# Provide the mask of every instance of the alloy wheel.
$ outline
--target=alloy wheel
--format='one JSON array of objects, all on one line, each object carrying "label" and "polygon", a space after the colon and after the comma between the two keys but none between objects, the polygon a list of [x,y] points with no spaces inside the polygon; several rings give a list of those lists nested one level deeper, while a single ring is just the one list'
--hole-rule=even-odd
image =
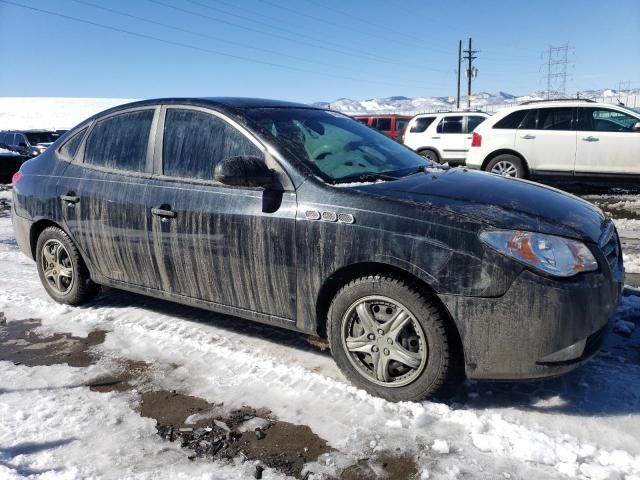
[{"label": "alloy wheel", "polygon": [[70,255],[64,245],[59,241],[55,239],[48,239],[42,247],[41,263],[44,278],[50,287],[60,294],[67,294],[71,289],[74,281],[73,266]]},{"label": "alloy wheel", "polygon": [[409,384],[419,377],[427,363],[428,355],[428,347],[425,334],[420,324],[406,307],[394,300],[381,296],[368,296],[353,303],[342,318],[342,343],[350,361],[360,374],[373,383],[387,387],[401,387]]},{"label": "alloy wheel", "polygon": [[516,166],[512,163],[508,161],[498,161],[492,168],[490,172],[501,176],[512,177],[518,177],[518,170]]}]

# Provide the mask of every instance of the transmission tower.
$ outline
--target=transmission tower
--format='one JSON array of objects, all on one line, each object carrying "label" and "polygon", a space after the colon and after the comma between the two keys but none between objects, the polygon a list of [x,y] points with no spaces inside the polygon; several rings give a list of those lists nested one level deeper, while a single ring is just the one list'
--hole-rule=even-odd
[{"label": "transmission tower", "polygon": [[556,46],[549,46],[547,53],[547,100],[554,96],[559,96],[564,97],[566,94],[566,84],[569,46],[566,42],[564,45]]},{"label": "transmission tower", "polygon": [[626,91],[630,91],[631,89],[631,81],[620,81],[619,83],[619,87],[618,92],[620,93]]}]

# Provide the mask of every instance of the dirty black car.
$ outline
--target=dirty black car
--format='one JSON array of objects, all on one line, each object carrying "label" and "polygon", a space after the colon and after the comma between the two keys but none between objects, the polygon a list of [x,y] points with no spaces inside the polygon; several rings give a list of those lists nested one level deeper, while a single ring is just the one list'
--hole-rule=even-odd
[{"label": "dirty black car", "polygon": [[43,154],[23,165],[14,182],[13,220],[17,240],[24,253],[35,260],[43,286],[53,299],[76,306],[90,301],[102,284],[327,338],[335,361],[350,381],[372,393],[391,400],[418,400],[435,394],[464,372],[468,378],[499,380],[537,379],[562,374],[583,363],[599,349],[620,296],[624,273],[618,237],[611,220],[589,203],[559,191],[524,181],[432,165],[405,147],[339,113],[297,104],[257,99],[207,98],[150,100],[121,106],[94,116],[68,132]]}]

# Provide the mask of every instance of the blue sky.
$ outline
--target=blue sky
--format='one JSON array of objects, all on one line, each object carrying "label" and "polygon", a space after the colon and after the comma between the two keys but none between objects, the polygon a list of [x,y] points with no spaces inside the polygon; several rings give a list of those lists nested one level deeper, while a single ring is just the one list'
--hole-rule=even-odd
[{"label": "blue sky", "polygon": [[[543,51],[550,45],[570,43],[567,92],[593,88],[617,88],[619,81],[630,81],[633,87],[640,87],[640,0],[596,1],[541,0],[533,2],[499,1],[351,0],[0,0],[0,41],[8,69],[0,77],[0,96],[78,96],[144,98],[167,96],[258,96],[309,102],[346,97],[360,99],[395,95],[414,96],[454,95],[458,40],[473,36],[474,48],[480,50],[475,66],[480,70],[472,90],[523,94],[546,88]],[[53,12],[62,16],[25,9],[9,2]],[[103,6],[114,11],[95,8],[89,4]]]}]

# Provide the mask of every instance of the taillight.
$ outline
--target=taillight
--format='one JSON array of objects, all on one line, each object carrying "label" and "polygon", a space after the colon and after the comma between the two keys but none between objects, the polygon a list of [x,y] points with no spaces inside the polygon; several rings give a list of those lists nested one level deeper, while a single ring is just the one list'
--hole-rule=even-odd
[{"label": "taillight", "polygon": [[15,186],[22,177],[24,175],[19,171],[18,171],[14,173],[12,177],[12,185],[14,185]]},{"label": "taillight", "polygon": [[472,137],[472,141],[471,146],[474,147],[481,147],[482,143],[482,136],[479,134],[475,132],[474,132]]}]

